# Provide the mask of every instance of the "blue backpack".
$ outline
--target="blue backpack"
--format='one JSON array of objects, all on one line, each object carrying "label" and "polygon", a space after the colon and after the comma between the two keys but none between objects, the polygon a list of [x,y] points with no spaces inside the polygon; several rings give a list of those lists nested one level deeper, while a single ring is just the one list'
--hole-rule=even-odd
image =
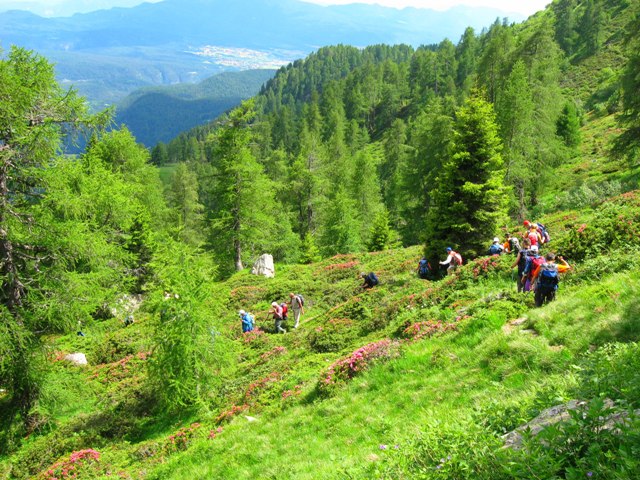
[{"label": "blue backpack", "polygon": [[369,276],[372,286],[375,286],[379,284],[379,280],[375,273],[371,272],[369,275]]},{"label": "blue backpack", "polygon": [[557,268],[553,268],[549,267],[548,268],[546,264],[540,267],[540,271],[538,275],[538,287],[541,287],[546,290],[556,290],[558,287],[558,283],[559,281]]},{"label": "blue backpack", "polygon": [[419,267],[418,271],[420,278],[426,278],[429,274],[430,269],[428,261],[425,259],[421,259],[419,262]]},{"label": "blue backpack", "polygon": [[492,255],[500,254],[501,253],[503,249],[501,245],[495,243],[491,245],[489,249],[489,254]]}]

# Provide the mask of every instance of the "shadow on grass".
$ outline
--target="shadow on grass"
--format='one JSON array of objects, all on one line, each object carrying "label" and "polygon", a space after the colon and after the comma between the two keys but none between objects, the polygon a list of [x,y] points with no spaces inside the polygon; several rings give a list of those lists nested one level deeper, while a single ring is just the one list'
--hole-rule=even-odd
[{"label": "shadow on grass", "polygon": [[618,342],[632,342],[640,340],[640,298],[632,298],[625,307],[618,322],[600,331],[595,338],[596,342],[600,344],[617,341]]}]

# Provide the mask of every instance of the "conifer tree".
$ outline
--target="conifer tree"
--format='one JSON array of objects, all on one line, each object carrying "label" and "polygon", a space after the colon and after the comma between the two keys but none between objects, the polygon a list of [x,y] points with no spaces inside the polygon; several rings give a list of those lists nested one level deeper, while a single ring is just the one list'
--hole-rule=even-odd
[{"label": "conifer tree", "polygon": [[498,232],[498,227],[506,217],[506,204],[508,191],[503,184],[503,161],[500,153],[502,148],[492,105],[483,99],[477,91],[457,110],[454,137],[451,157],[443,166],[437,182],[437,186],[432,194],[432,204],[427,217],[426,240],[426,252],[433,265],[444,253],[444,249],[449,245],[461,252],[464,258],[473,258],[483,253],[486,249],[486,241]]},{"label": "conifer tree", "polygon": [[556,133],[563,139],[564,143],[567,147],[574,148],[578,146],[581,140],[580,127],[580,121],[575,103],[572,101],[568,101],[565,105],[560,116],[556,122]]},{"label": "conifer tree", "polygon": [[453,109],[449,104],[451,99],[442,100],[436,98],[431,101],[410,126],[411,136],[408,141],[409,147],[405,162],[400,166],[400,186],[399,190],[400,220],[398,226],[405,244],[416,244],[424,241],[426,218],[431,201],[431,192],[438,184],[437,178],[443,165],[450,156],[453,121],[452,117]]},{"label": "conifer tree", "polygon": [[214,202],[210,215],[212,228],[210,242],[214,250],[222,261],[232,261],[236,270],[243,270],[243,257],[246,249],[253,248],[249,253],[255,255],[257,250],[265,246],[274,235],[278,219],[273,214],[278,211],[274,198],[275,186],[264,173],[262,167],[253,154],[251,147],[252,137],[250,126],[255,117],[254,100],[248,100],[230,113],[224,124],[211,140],[213,153],[214,180],[212,184],[211,197]]},{"label": "conifer tree", "polygon": [[370,229],[370,236],[367,244],[367,248],[369,252],[377,251],[381,251],[389,248],[393,248],[397,243],[398,236],[396,232],[391,228],[389,218],[389,213],[384,207],[376,215]]},{"label": "conifer tree", "polygon": [[180,163],[177,167],[172,177],[168,192],[168,205],[173,208],[178,220],[178,238],[186,244],[194,246],[200,245],[204,240],[203,232],[205,223],[204,218],[204,206],[199,202],[198,189],[198,179],[196,173],[191,171],[187,163]]},{"label": "conifer tree", "polygon": [[506,182],[514,187],[517,207],[517,216],[522,221],[526,215],[527,190],[531,187],[536,164],[533,160],[535,152],[532,138],[534,134],[534,103],[530,86],[527,79],[528,75],[524,62],[519,59],[514,66],[505,83],[505,87],[501,91],[496,102],[496,113],[504,146],[505,178]]},{"label": "conifer tree", "polygon": [[614,151],[617,155],[626,157],[633,164],[640,156],[640,97],[638,93],[640,89],[640,39],[638,35],[640,28],[640,1],[634,0],[630,9],[630,17],[626,26],[625,41],[627,60],[621,80],[622,90],[622,111],[619,120],[625,131],[615,140]]},{"label": "conifer tree", "polygon": [[36,365],[38,360],[38,332],[51,331],[59,320],[55,315],[46,316],[43,307],[45,299],[53,305],[62,292],[51,273],[54,266],[62,266],[66,262],[52,252],[63,253],[62,246],[52,229],[44,228],[37,211],[40,207],[39,203],[47,192],[47,169],[60,148],[64,128],[74,128],[89,120],[85,102],[73,90],[66,92],[57,84],[53,66],[45,59],[27,50],[13,47],[8,55],[0,57],[0,166],[0,384],[25,418],[39,395],[40,379]]}]

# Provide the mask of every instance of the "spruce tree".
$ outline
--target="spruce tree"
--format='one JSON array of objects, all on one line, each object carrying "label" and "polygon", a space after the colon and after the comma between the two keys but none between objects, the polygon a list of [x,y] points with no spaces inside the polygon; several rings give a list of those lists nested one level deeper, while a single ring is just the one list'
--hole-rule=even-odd
[{"label": "spruce tree", "polygon": [[503,183],[504,170],[501,152],[502,146],[499,136],[492,105],[483,99],[477,91],[456,111],[456,118],[452,154],[443,166],[437,181],[437,186],[432,194],[432,204],[427,217],[426,240],[426,253],[433,266],[443,254],[446,246],[450,246],[457,249],[467,259],[481,255],[486,249],[486,242],[498,232],[499,226],[506,218],[506,204],[508,192]]},{"label": "spruce tree", "polygon": [[560,116],[556,122],[556,132],[559,137],[561,137],[567,147],[574,148],[578,146],[581,140],[580,125],[580,121],[575,103],[572,101],[568,101],[565,105]]}]

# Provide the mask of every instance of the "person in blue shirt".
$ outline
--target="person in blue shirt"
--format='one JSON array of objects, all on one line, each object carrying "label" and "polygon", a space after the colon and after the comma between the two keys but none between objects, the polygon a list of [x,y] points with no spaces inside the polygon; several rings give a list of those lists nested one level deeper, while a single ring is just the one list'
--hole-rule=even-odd
[{"label": "person in blue shirt", "polygon": [[250,332],[253,330],[254,326],[254,320],[253,316],[249,313],[243,310],[240,310],[239,313],[242,323],[242,331],[243,333]]}]

